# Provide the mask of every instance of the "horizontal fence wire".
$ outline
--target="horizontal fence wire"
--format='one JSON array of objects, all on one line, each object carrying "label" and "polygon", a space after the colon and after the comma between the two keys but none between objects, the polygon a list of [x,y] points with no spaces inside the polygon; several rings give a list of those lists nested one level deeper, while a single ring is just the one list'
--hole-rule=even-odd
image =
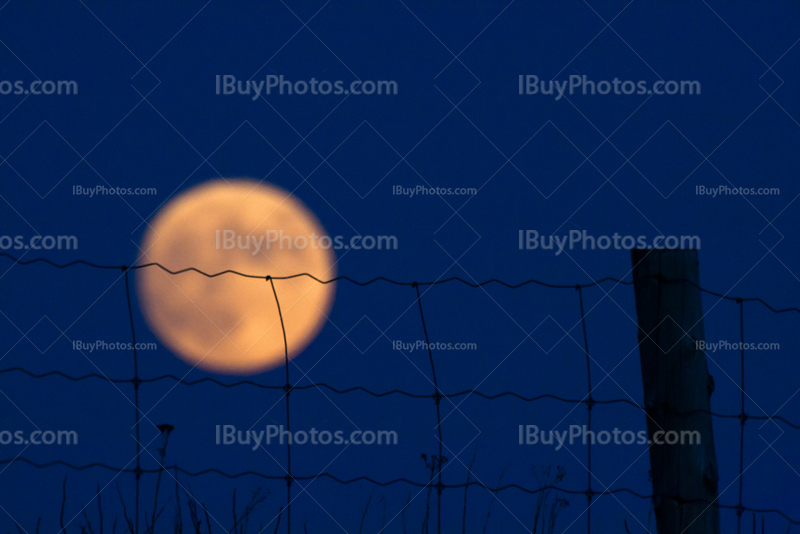
[{"label": "horizontal fence wire", "polygon": [[[328,284],[340,281],[346,281],[362,287],[379,282],[384,282],[399,286],[426,286],[439,285],[452,282],[459,282],[474,289],[492,284],[496,284],[511,289],[516,289],[533,284],[554,289],[574,289],[595,287],[607,282],[628,286],[633,285],[633,281],[627,281],[611,277],[607,277],[583,284],[553,284],[535,279],[531,279],[515,284],[510,284],[498,279],[491,279],[478,283],[470,282],[459,277],[453,277],[427,282],[411,282],[399,281],[383,277],[377,277],[367,281],[361,282],[346,276],[341,276],[326,280],[322,280],[308,273],[299,273],[294,275],[282,276],[268,276],[273,280],[287,280],[302,277],[307,277],[321,284]],[[45,258],[39,258],[23,261],[7,253],[0,253],[0,257],[5,257],[20,265],[29,265],[39,263],[44,263],[56,268],[61,269],[82,265],[97,269],[116,270],[135,270],[152,267],[156,267],[170,274],[175,275],[193,272],[209,278],[213,278],[227,274],[256,279],[267,279],[267,275],[260,275],[248,274],[233,270],[227,270],[215,273],[208,273],[193,267],[173,271],[156,262],[131,266],[121,265],[103,265],[81,260],[76,260],[63,264],[59,264]],[[709,290],[700,286],[689,279],[668,279],[656,274],[655,278],[667,283],[683,282],[693,286],[705,293],[723,299],[739,302],[758,302],[774,313],[783,313],[794,312],[800,315],[800,308],[794,307],[779,309],[773,307],[759,297],[734,297]]]},{"label": "horizontal fence wire", "polygon": [[[668,498],[682,504],[701,503],[721,509],[735,510],[737,517],[737,528],[741,530],[741,515],[745,512],[779,515],[791,524],[800,525],[800,519],[795,519],[778,509],[759,509],[743,505],[743,440],[745,423],[748,419],[777,421],[793,429],[800,430],[800,425],[777,415],[756,416],[745,413],[743,404],[739,413],[729,414],[700,409],[675,413],[681,415],[705,413],[713,417],[740,420],[740,455],[738,504],[730,505],[700,499],[688,500],[661,495],[643,494],[626,487],[595,491],[591,485],[591,449],[589,449],[588,485],[586,490],[573,490],[557,486],[545,485],[534,489],[515,484],[493,487],[474,480],[455,484],[444,484],[441,477],[442,463],[447,460],[442,456],[441,420],[438,412],[441,399],[473,395],[489,401],[509,397],[525,402],[552,400],[565,403],[586,405],[589,418],[595,405],[623,404],[644,411],[644,407],[629,399],[596,399],[591,396],[591,376],[587,375],[589,392],[584,399],[571,399],[552,394],[543,394],[530,397],[511,391],[490,394],[472,389],[449,393],[441,392],[436,384],[433,357],[429,349],[435,392],[426,394],[397,389],[377,392],[361,386],[339,389],[326,383],[314,383],[293,386],[288,379],[288,345],[286,349],[287,367],[286,382],[282,385],[268,385],[249,380],[228,383],[209,377],[190,381],[170,374],[146,378],[139,377],[134,351],[134,378],[110,378],[97,372],[75,377],[57,370],[38,374],[21,367],[0,368],[0,374],[20,373],[34,379],[58,377],[75,382],[94,379],[117,384],[132,383],[137,398],[136,415],[137,432],[139,425],[138,390],[140,385],[168,380],[187,386],[209,384],[223,388],[252,387],[268,390],[282,391],[286,398],[287,424],[289,420],[289,394],[294,391],[324,389],[335,394],[361,393],[379,398],[396,395],[417,399],[433,399],[436,405],[439,436],[439,457],[435,459],[438,481],[421,482],[403,478],[381,481],[365,476],[344,479],[327,472],[308,475],[293,475],[290,462],[284,476],[250,470],[237,473],[228,473],[215,468],[191,471],[177,465],[163,465],[156,469],[142,469],[139,462],[140,445],[137,437],[136,468],[119,468],[101,462],[79,465],[59,460],[36,462],[22,456],[0,460],[0,465],[19,463],[38,469],[58,467],[81,471],[98,468],[116,473],[130,473],[136,476],[137,496],[140,476],[171,470],[192,478],[212,474],[231,479],[251,476],[268,480],[285,481],[287,485],[287,514],[291,512],[291,482],[326,479],[343,486],[361,482],[381,487],[403,484],[419,488],[436,488],[441,504],[441,493],[447,489],[461,489],[473,486],[495,493],[515,489],[530,495],[550,490],[571,495],[585,495],[590,514],[592,497],[624,493],[640,499]],[[192,272],[210,278],[227,275],[264,280],[271,284],[280,314],[280,303],[273,281],[307,277],[323,285],[343,281],[362,287],[380,282],[415,288],[426,341],[428,334],[423,314],[419,286],[431,286],[454,282],[473,288],[494,284],[510,289],[519,289],[529,284],[554,289],[578,290],[587,364],[590,359],[581,290],[609,283],[631,286],[634,282],[608,277],[583,284],[553,284],[534,279],[512,284],[496,279],[475,283],[456,277],[426,282],[408,282],[379,277],[362,282],[343,275],[324,281],[306,272],[287,276],[254,275],[232,270],[208,273],[193,267],[173,271],[156,262],[131,266],[121,265],[104,265],[82,260],[59,264],[43,257],[24,261],[6,253],[0,253],[0,258],[6,257],[16,264],[25,266],[40,263],[59,269],[81,266],[97,269],[122,271],[125,275],[127,303],[131,321],[131,334],[135,336],[128,284],[128,271],[155,267],[174,276]],[[707,294],[737,303],[739,307],[741,340],[744,338],[743,302],[757,302],[775,314],[795,312],[800,316],[800,307],[778,309],[757,297],[735,297],[709,290],[687,279],[668,279],[660,275],[654,275],[661,283],[686,283]],[[742,347],[742,403],[744,396],[744,351]],[[587,532],[591,532],[591,522],[587,520]],[[441,515],[437,525],[441,533]],[[287,444],[287,453],[291,456],[291,449]]]},{"label": "horizontal fence wire", "polygon": [[[455,398],[472,395],[488,400],[496,400],[507,397],[514,398],[523,402],[532,402],[549,399],[564,403],[601,405],[618,404],[625,404],[633,408],[644,411],[644,407],[627,398],[607,399],[571,399],[552,394],[542,394],[530,397],[511,391],[506,391],[490,394],[470,389],[451,393],[439,393],[440,398]],[[378,398],[394,395],[404,396],[415,399],[436,399],[436,394],[417,393],[396,389],[380,392],[373,391],[361,386],[339,389],[326,383],[312,383],[304,385],[291,385],[292,392],[313,389],[323,389],[335,394],[346,394],[358,392]],[[208,377],[192,381],[168,374],[149,378],[139,378],[140,383],[152,383],[168,379],[186,386],[196,386],[206,383],[225,388],[232,388],[246,386],[268,390],[285,391],[285,385],[269,385],[247,380],[230,383],[225,383],[213,378]],[[135,383],[134,379],[116,379],[95,373],[78,376],[71,376],[60,371],[51,371],[38,374],[21,367],[0,369],[0,374],[13,373],[21,373],[35,379],[57,377],[76,382],[92,379],[118,384],[123,383]],[[705,413],[715,417],[741,420],[741,413],[730,414],[701,409],[686,411],[675,411],[677,415],[691,415],[697,413]],[[800,430],[800,425],[778,415],[762,416],[747,414],[747,419],[778,421],[793,429]]]}]

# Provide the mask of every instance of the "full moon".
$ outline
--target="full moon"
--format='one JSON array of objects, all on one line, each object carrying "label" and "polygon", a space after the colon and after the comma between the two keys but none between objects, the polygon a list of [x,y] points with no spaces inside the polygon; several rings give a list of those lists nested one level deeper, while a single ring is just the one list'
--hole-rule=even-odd
[{"label": "full moon", "polygon": [[[335,258],[330,239],[314,214],[286,190],[250,179],[211,180],[194,187],[174,198],[157,213],[143,239],[137,265],[156,262],[173,271],[194,267],[209,274],[232,270],[262,278],[247,278],[231,273],[209,278],[191,270],[174,276],[153,265],[136,271],[137,291],[146,322],[163,344],[189,365],[220,374],[248,375],[266,371],[285,364],[284,335],[273,289],[266,276],[278,277],[308,273],[322,280],[335,278]],[[305,276],[284,280],[273,280],[284,322],[289,359],[303,351],[323,327],[332,306],[335,290],[334,283],[321,284]]]}]

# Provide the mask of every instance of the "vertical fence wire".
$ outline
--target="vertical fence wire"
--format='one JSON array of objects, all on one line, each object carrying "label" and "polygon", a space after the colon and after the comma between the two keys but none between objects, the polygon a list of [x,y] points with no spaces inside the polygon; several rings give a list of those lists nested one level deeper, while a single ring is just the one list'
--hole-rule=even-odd
[{"label": "vertical fence wire", "polygon": [[435,461],[437,468],[438,476],[437,487],[437,533],[441,534],[441,496],[444,488],[442,480],[442,465],[444,461],[443,454],[442,424],[440,412],[440,402],[443,397],[440,391],[436,375],[433,357],[421,302],[421,297],[418,283],[414,282],[412,285],[416,291],[417,299],[426,345],[428,351],[435,391],[433,397],[436,407],[436,411],[438,435],[438,457]]},{"label": "vertical fence wire", "polygon": [[744,510],[743,503],[743,461],[745,424],[747,419],[747,415],[745,411],[745,360],[744,337],[744,315],[743,308],[744,302],[740,299],[736,299],[739,305],[740,333],[740,371],[741,375],[740,380],[741,397],[740,428],[739,474],[738,502],[736,510],[737,516],[737,533],[741,534],[741,518]]},{"label": "vertical fence wire", "polygon": [[[588,340],[581,286],[576,286],[579,297],[581,319],[584,341],[584,348],[586,357],[587,377],[587,384],[588,392],[586,400],[587,410],[587,429],[591,437],[592,419],[592,409],[595,403],[592,396],[591,361],[588,344]],[[592,484],[592,450],[591,446],[592,440],[587,441],[587,488],[586,492],[587,502],[587,534],[591,534],[591,503],[593,495]]]},{"label": "vertical fence wire", "polygon": [[287,441],[287,474],[285,478],[287,487],[287,503],[286,507],[287,519],[287,533],[291,533],[291,487],[293,480],[291,465],[291,444],[290,407],[289,398],[292,388],[290,383],[288,349],[288,345],[284,321],[277,292],[271,277],[267,275],[266,280],[270,283],[274,296],[280,320],[283,335],[285,350],[285,373],[286,381],[284,387],[284,393],[286,401],[286,427],[289,437]]},{"label": "vertical fence wire", "polygon": [[129,285],[128,267],[123,267],[125,283],[126,297],[132,337],[134,374],[133,382],[134,391],[136,450],[136,467],[134,471],[135,477],[135,534],[139,533],[139,510],[140,480],[142,472],[140,460],[141,454],[140,427],[139,388],[141,382],[138,375],[138,361],[136,339]]}]

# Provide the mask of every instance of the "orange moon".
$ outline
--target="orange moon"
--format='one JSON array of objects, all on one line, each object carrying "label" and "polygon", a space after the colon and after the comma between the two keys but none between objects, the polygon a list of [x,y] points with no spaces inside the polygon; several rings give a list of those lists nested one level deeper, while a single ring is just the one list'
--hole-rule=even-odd
[{"label": "orange moon", "polygon": [[[194,267],[209,274],[232,270],[263,277],[245,278],[231,273],[209,278],[193,271],[172,275],[155,266],[136,270],[137,293],[147,324],[163,344],[189,365],[219,374],[250,375],[285,365],[283,331],[273,290],[266,276],[278,277],[307,272],[322,280],[334,278],[336,259],[325,230],[312,212],[287,191],[270,184],[242,178],[210,181],[196,186],[177,196],[160,209],[150,224],[142,243],[137,265],[156,262],[173,271]],[[301,353],[316,336],[327,320],[335,295],[334,283],[322,284],[304,276],[274,282],[284,320],[289,359]]]}]

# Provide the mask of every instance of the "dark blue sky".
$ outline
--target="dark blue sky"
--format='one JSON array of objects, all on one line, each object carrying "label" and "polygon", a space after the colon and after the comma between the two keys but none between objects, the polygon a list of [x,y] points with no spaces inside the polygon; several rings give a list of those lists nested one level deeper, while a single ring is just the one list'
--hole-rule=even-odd
[{"label": "dark blue sky", "polygon": [[[630,280],[630,253],[625,250],[519,250],[519,230],[564,236],[575,230],[594,236],[698,236],[702,286],[732,296],[759,296],[779,309],[800,304],[798,197],[800,10],[790,3],[559,3],[345,2],[131,3],[68,2],[36,4],[11,0],[0,8],[0,82],[76,81],[78,95],[0,94],[0,236],[76,236],[78,250],[5,250],[25,260],[42,256],[60,264],[79,259],[110,265],[133,264],[148,220],[173,195],[212,178],[243,176],[266,180],[291,191],[316,214],[330,235],[396,235],[398,250],[338,252],[338,273],[361,281],[380,276],[406,281],[459,277],[472,282],[495,278],[514,283],[533,278],[556,284],[583,284],[607,276]],[[477,289],[455,282],[421,290],[430,341],[476,344],[475,351],[433,351],[441,391],[515,392],[527,397],[548,393],[579,400],[587,393],[578,293],[530,285],[514,291],[494,284]],[[131,334],[121,271],[17,265],[3,257],[0,261],[0,368],[129,379],[134,371],[130,351],[73,351],[72,341],[129,342]],[[393,350],[391,342],[424,340],[414,288],[378,283],[364,288],[341,282],[329,320],[318,339],[289,366],[293,382],[432,394],[427,352]],[[78,446],[2,445],[0,457],[132,467],[133,387],[94,379],[78,382],[9,372],[0,376],[0,431],[76,430]],[[249,387],[185,386],[166,380],[141,385],[143,468],[156,468],[156,424],[174,424],[166,460],[193,472],[209,468],[284,475],[285,447],[216,446],[215,425],[284,424],[282,393]],[[396,430],[398,446],[297,446],[291,453],[296,476],[328,471],[340,478],[428,480],[420,455],[438,452],[433,400],[311,390],[292,394],[292,428]],[[461,483],[477,446],[473,477],[492,487],[507,467],[503,482],[536,488],[531,466],[565,466],[564,488],[585,490],[586,447],[519,446],[518,425],[563,429],[586,421],[585,407],[553,401],[485,400],[470,396],[441,401],[447,464],[444,483]],[[609,283],[583,291],[596,399],[642,399],[633,287]],[[745,341],[779,343],[780,349],[747,353],[747,412],[799,420],[797,314],[775,315],[750,302],[745,305]],[[744,503],[751,508],[779,508],[796,519],[800,434],[786,425],[749,421],[745,441]],[[29,533],[42,516],[42,532],[57,532],[64,467],[38,469],[17,462],[0,468],[0,526],[10,532],[16,520]],[[293,531],[307,518],[310,531],[357,531],[372,484],[342,486],[320,478],[293,502]],[[258,82],[280,74],[287,80],[395,81],[397,95],[221,95],[214,90],[217,75]],[[270,522],[285,501],[285,483],[249,477],[229,480],[211,474],[178,481],[208,506],[213,530],[231,527],[231,491],[245,497],[258,485],[272,492],[255,521]],[[659,81],[698,81],[701,94],[519,94],[520,74],[544,80],[641,81],[649,91]],[[650,494],[647,448],[634,445],[594,448],[594,489],[626,487]],[[646,530],[649,501],[621,494],[597,499],[591,510],[594,531]],[[120,510],[112,472],[94,468],[69,474],[66,519],[77,515],[101,484],[107,525]],[[714,420],[722,504],[737,504],[740,425],[736,419]],[[376,488],[364,531],[380,531],[384,504],[388,523],[411,494],[407,528],[420,528],[426,495],[410,485]],[[716,385],[711,408],[720,413],[739,413],[739,351],[721,350],[707,354]],[[489,530],[520,533],[532,522],[534,497],[512,489],[498,494]],[[737,304],[704,295],[706,340],[739,341]],[[644,430],[646,417],[632,406],[616,404],[595,408],[595,429]],[[140,376],[184,375],[191,369],[161,345],[139,355]],[[571,494],[556,531],[585,531],[585,497]],[[463,490],[443,492],[444,532],[460,529]],[[74,195],[74,187],[156,188],[158,194],[126,197]],[[467,523],[482,530],[491,495],[472,487]],[[394,187],[476,188],[474,195],[394,195]],[[699,187],[779,188],[773,195],[697,195]],[[137,341],[159,343],[145,323],[133,294]],[[261,384],[283,385],[285,370],[280,368],[251,378]],[[125,472],[116,478],[131,510],[134,476]],[[142,478],[143,511],[152,509],[153,475]],[[735,512],[721,511],[723,530],[735,527]],[[174,478],[165,475],[162,496],[174,496]],[[769,528],[786,529],[783,519],[767,514]],[[171,528],[173,500],[160,526]],[[192,369],[186,380],[216,376]],[[386,530],[401,532],[399,516]]]}]

